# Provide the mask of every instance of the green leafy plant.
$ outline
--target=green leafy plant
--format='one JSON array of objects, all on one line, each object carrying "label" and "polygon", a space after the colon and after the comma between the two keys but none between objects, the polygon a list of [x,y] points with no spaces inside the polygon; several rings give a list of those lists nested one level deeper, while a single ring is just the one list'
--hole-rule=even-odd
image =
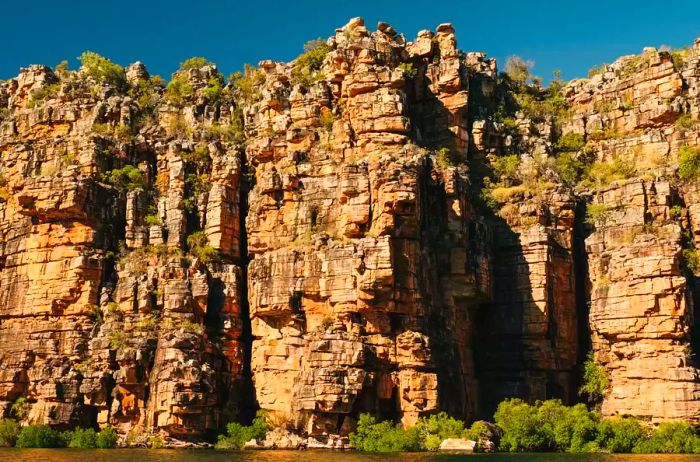
[{"label": "green leafy plant", "polygon": [[103,174],[103,181],[113,186],[120,192],[140,190],[145,188],[145,180],[141,171],[136,167],[132,165],[127,165],[119,169],[115,169]]},{"label": "green leafy plant", "polygon": [[681,180],[686,181],[690,181],[698,179],[700,176],[700,148],[685,145],[680,148],[678,155],[678,161],[679,165],[678,170],[678,174]]},{"label": "green leafy plant", "polygon": [[69,433],[69,441],[67,446],[70,448],[90,449],[98,447],[97,446],[96,442],[97,438],[97,434],[94,429],[90,428],[77,428]]},{"label": "green leafy plant", "polygon": [[62,434],[46,425],[37,425],[33,424],[22,427],[16,442],[16,447],[21,448],[51,448],[64,447],[66,442]]},{"label": "green leafy plant", "polygon": [[437,450],[443,440],[449,438],[458,438],[462,437],[465,431],[464,426],[464,422],[451,417],[445,412],[431,415],[420,419],[417,425],[419,426],[423,440],[422,446],[426,449],[432,451]]},{"label": "green leafy plant", "polygon": [[53,83],[36,89],[31,91],[28,102],[28,107],[32,108],[47,100],[51,99],[57,96],[59,92],[61,87],[61,83]]},{"label": "green leafy plant", "polygon": [[556,150],[559,152],[576,152],[582,150],[585,144],[584,136],[580,134],[576,133],[568,133],[560,137],[555,146]]},{"label": "green leafy plant", "polygon": [[202,57],[192,57],[180,63],[179,71],[186,71],[192,69],[199,69],[206,66],[213,65],[212,62]]},{"label": "green leafy plant", "polygon": [[330,50],[330,48],[321,38],[307,42],[304,46],[304,53],[296,58],[294,66],[291,72],[292,83],[296,85],[298,84],[307,87],[324,78],[324,74],[320,71],[324,59]]},{"label": "green leafy plant", "polygon": [[682,254],[684,266],[694,273],[700,268],[700,254],[694,249],[684,249]]},{"label": "green leafy plant", "polygon": [[401,62],[397,67],[403,71],[405,75],[406,75],[412,78],[416,77],[418,70],[414,65],[413,63],[409,62]]},{"label": "green leafy plant", "polygon": [[259,411],[249,427],[236,422],[232,422],[226,425],[226,434],[219,436],[216,446],[217,449],[241,449],[249,441],[253,439],[260,440],[264,439],[267,434],[272,428],[268,422],[264,412]]},{"label": "green leafy plant", "polygon": [[249,104],[257,101],[261,98],[260,88],[265,81],[266,77],[264,71],[245,63],[243,72],[237,71],[230,75],[228,79],[233,89],[234,95],[239,98],[244,102]]},{"label": "green leafy plant", "polygon": [[194,90],[187,77],[185,74],[175,74],[166,87],[165,94],[166,99],[172,104],[176,106],[182,106],[188,98],[194,94]]},{"label": "green leafy plant", "polygon": [[0,447],[14,447],[20,433],[21,427],[19,423],[14,420],[10,419],[4,419],[0,421]]},{"label": "green leafy plant", "polygon": [[100,83],[113,86],[120,91],[125,91],[128,87],[125,71],[121,66],[98,54],[90,51],[85,51],[79,58],[82,65],[85,70],[86,74],[92,77]]},{"label": "green leafy plant", "polygon": [[350,446],[361,451],[372,452],[390,452],[417,451],[421,449],[422,445],[420,429],[417,425],[407,429],[393,425],[390,421],[376,422],[375,418],[368,414],[361,414],[358,423],[356,430],[350,434]]},{"label": "green leafy plant", "polygon": [[588,396],[590,401],[599,401],[606,395],[610,385],[608,376],[605,367],[597,362],[596,361],[592,351],[590,352],[584,364],[583,383],[579,389],[579,394]]},{"label": "green leafy plant", "polygon": [[107,425],[101,429],[97,436],[95,443],[97,448],[104,449],[108,449],[116,447],[118,436],[115,428],[110,425]]},{"label": "green leafy plant", "polygon": [[208,244],[208,239],[203,231],[196,231],[188,236],[186,240],[189,251],[192,255],[196,257],[204,264],[209,264],[219,260],[219,253],[214,247]]},{"label": "green leafy plant", "polygon": [[15,418],[19,420],[26,418],[31,408],[30,404],[25,397],[18,397],[12,405],[10,409],[10,414]]}]

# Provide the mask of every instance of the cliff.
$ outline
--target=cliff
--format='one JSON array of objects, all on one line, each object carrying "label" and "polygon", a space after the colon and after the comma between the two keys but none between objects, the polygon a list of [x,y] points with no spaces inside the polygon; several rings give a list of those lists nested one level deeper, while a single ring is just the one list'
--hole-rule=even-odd
[{"label": "cliff", "polygon": [[578,401],[582,364],[590,350],[611,382],[601,404],[604,415],[635,415],[655,422],[672,419],[700,421],[699,318],[693,295],[698,293],[700,193],[692,165],[700,165],[700,41],[682,52],[648,49],[604,67],[594,77],[542,87],[530,81],[516,61],[500,76],[494,59],[458,50],[452,25],[443,24],[409,42],[385,22],[371,33],[358,17],[290,64],[265,61],[226,81],[212,63],[190,59],[166,87],[139,62],[123,69],[95,55],[85,55],[80,71],[31,66],[0,85],[0,410],[7,416],[18,397],[31,405],[23,420],[63,427],[111,424],[134,440],[153,433],[190,441],[210,438],[228,421],[248,418],[261,407],[276,424],[310,436],[347,435],[362,411],[412,424],[419,416],[443,409],[466,420],[490,416],[499,401],[508,397]]}]

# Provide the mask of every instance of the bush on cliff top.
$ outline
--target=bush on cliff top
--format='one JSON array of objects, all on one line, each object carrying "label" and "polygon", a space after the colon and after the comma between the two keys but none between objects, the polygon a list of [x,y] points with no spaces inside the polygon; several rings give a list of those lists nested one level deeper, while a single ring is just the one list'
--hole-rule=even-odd
[{"label": "bush on cliff top", "polygon": [[100,83],[113,86],[121,91],[125,91],[128,86],[125,72],[123,67],[96,53],[90,51],[86,51],[78,57],[87,74],[92,77]]},{"label": "bush on cliff top", "polygon": [[296,85],[298,84],[307,87],[320,80],[325,76],[320,70],[324,59],[330,50],[330,47],[321,39],[316,39],[305,43],[304,48],[305,52],[296,58],[295,64],[291,72],[292,84]]},{"label": "bush on cliff top", "polygon": [[249,426],[245,426],[236,422],[229,423],[226,428],[226,434],[220,435],[216,444],[216,449],[242,449],[245,443],[253,439],[260,440],[264,439],[267,434],[271,429],[271,425],[267,421],[265,414],[260,410]]}]

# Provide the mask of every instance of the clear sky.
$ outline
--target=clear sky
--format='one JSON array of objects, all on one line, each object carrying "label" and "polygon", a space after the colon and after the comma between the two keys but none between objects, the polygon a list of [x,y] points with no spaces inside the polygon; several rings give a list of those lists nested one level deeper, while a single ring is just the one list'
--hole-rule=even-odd
[{"label": "clear sky", "polygon": [[639,53],[644,46],[668,45],[675,48],[692,44],[693,39],[700,36],[700,0],[636,1],[589,0],[585,2],[567,1],[476,0],[472,1],[426,0],[422,1],[338,0],[321,1],[305,0],[167,0],[62,0],[0,0],[0,15],[3,19],[0,28],[0,79],[14,77],[21,67],[34,63],[53,65],[67,58],[72,68],[77,66],[76,58],[83,50],[92,50],[124,65],[137,60],[144,62],[152,73],[168,78],[183,60],[192,56],[203,56],[215,62],[225,74],[241,68],[244,62],[256,63],[262,59],[290,60],[300,53],[304,42],[313,38],[330,36],[351,17],[362,16],[373,31],[379,19],[388,22],[411,41],[420,29],[434,29],[440,22],[452,22],[456,27],[459,47],[466,51],[483,51],[502,62],[507,56],[517,55],[535,62],[533,73],[548,80],[554,69],[560,69],[565,79],[583,76],[592,65],[611,61],[623,54]]}]

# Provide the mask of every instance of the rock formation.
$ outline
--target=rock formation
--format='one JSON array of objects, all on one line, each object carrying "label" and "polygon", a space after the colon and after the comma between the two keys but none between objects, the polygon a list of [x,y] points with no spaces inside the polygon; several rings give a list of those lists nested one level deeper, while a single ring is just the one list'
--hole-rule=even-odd
[{"label": "rock formation", "polygon": [[347,435],[362,411],[411,424],[423,415],[443,409],[466,420],[489,416],[504,397],[577,401],[583,363],[589,348],[611,381],[602,403],[603,414],[635,415],[654,421],[671,419],[700,420],[700,378],[695,353],[700,344],[695,300],[700,296],[693,246],[700,243],[700,190],[692,178],[678,174],[679,157],[700,145],[700,43],[675,53],[646,48],[640,56],[623,57],[591,78],[544,87],[498,72],[495,60],[458,50],[452,25],[443,24],[410,42],[384,22],[372,33],[358,17],[290,64],[265,61],[226,82],[214,65],[202,59],[185,62],[166,87],[139,62],[122,69],[99,57],[87,56],[80,71],[31,66],[0,85],[0,410],[7,416],[19,397],[30,404],[22,420],[62,426],[113,424],[122,435],[160,434],[181,440],[208,440],[228,421],[246,418],[261,407],[276,425],[307,436]]}]

